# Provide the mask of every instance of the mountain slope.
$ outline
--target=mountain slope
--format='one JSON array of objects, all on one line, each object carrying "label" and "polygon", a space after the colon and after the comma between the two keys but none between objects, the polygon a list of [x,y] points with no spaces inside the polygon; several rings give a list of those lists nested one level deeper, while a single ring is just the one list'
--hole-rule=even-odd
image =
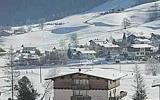
[{"label": "mountain slope", "polygon": [[26,20],[28,24],[37,23],[39,18],[44,18],[48,21],[55,19],[57,19],[70,15],[82,12],[92,8],[101,4],[105,2],[107,0],[0,0],[0,21],[0,25],[19,25],[26,24]]},{"label": "mountain slope", "polygon": [[[109,38],[112,34],[113,38],[119,39],[122,38],[123,32],[126,31],[130,31],[126,33],[132,33],[137,34],[141,33],[141,35],[150,36],[150,33],[157,33],[157,35],[160,31],[159,26],[160,19],[156,18],[153,20],[149,20],[151,16],[149,16],[156,12],[153,10],[151,10],[155,4],[155,3],[160,4],[160,0],[156,2],[151,3],[147,3],[137,6],[133,7],[129,7],[129,8],[123,11],[116,13],[111,13],[103,15],[99,14],[102,12],[89,12],[82,14],[66,17],[62,19],[45,23],[44,30],[40,30],[38,26],[36,25],[32,25],[33,29],[33,32],[31,32],[24,34],[19,35],[15,35],[8,37],[4,37],[0,38],[1,43],[0,44],[2,46],[7,48],[12,44],[15,49],[21,46],[22,44],[28,46],[35,46],[43,50],[50,49],[51,49],[55,46],[58,47],[59,45],[60,40],[65,40],[66,46],[69,42],[69,38],[70,34],[72,34],[77,33],[79,41],[79,43],[84,44],[91,39],[99,38],[104,39]],[[123,28],[122,23],[124,18],[126,18],[131,21],[131,26],[125,30]],[[64,23],[61,25],[55,25],[55,23]],[[113,5],[115,4],[112,4],[106,3],[106,6]],[[125,3],[124,1],[122,4]],[[131,2],[134,3],[136,2]]]}]

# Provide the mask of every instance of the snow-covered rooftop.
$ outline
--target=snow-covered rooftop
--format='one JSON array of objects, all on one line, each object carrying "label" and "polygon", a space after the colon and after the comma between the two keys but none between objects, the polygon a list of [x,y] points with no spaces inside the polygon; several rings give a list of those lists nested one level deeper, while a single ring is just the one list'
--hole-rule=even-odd
[{"label": "snow-covered rooftop", "polygon": [[105,79],[116,80],[126,76],[126,74],[122,73],[119,72],[121,71],[111,69],[103,70],[105,69],[96,68],[94,69],[83,69],[79,72],[79,69],[70,69],[70,71],[62,72],[55,76],[51,78],[46,78],[49,79],[53,79],[57,77],[60,77],[66,75],[74,74],[79,73],[84,74],[96,77],[104,78]]},{"label": "snow-covered rooftop", "polygon": [[104,43],[105,42],[99,42],[98,44],[107,48],[118,48],[119,46],[108,42]]},{"label": "snow-covered rooftop", "polygon": [[154,80],[152,86],[153,87],[160,86],[160,79],[158,80]]},{"label": "snow-covered rooftop", "polygon": [[132,46],[130,47],[137,48],[152,48],[154,46],[147,44],[132,44]]},{"label": "snow-covered rooftop", "polygon": [[75,50],[81,52],[83,54],[94,54],[97,53],[93,50],[90,50],[85,48],[75,48]]},{"label": "snow-covered rooftop", "polygon": [[145,39],[137,38],[139,39],[135,39],[141,42],[150,42],[150,40],[149,39]]}]

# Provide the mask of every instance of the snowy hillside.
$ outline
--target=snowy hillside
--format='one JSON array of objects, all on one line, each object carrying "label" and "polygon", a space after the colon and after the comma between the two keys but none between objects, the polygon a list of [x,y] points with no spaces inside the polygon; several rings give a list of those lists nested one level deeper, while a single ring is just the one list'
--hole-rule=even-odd
[{"label": "snowy hillside", "polygon": [[[43,50],[46,49],[51,49],[55,46],[59,46],[59,41],[63,39],[64,41],[65,39],[66,46],[69,42],[69,38],[70,34],[77,33],[78,37],[80,43],[84,44],[91,39],[100,38],[104,39],[107,38],[112,35],[115,39],[122,38],[123,31],[128,31],[136,34],[140,33],[140,35],[150,36],[150,33],[159,33],[159,19],[157,18],[151,21],[150,22],[151,16],[151,14],[155,12],[154,7],[155,3],[159,5],[160,1],[150,3],[146,3],[138,6],[130,7],[131,6],[135,5],[135,4],[134,0],[127,0],[131,2],[120,2],[122,0],[117,1],[118,3],[114,3],[116,2],[116,0],[111,1],[113,2],[110,1],[106,2],[106,3],[87,12],[82,14],[70,16],[62,19],[45,23],[44,30],[40,30],[38,26],[39,25],[32,25],[32,32],[27,33],[19,35],[13,35],[8,37],[4,37],[0,38],[1,44],[2,47],[7,48],[12,44],[15,49],[20,47],[23,43],[23,45],[31,46],[35,46]],[[125,30],[123,30],[123,25],[122,25],[124,17],[130,21],[131,25]],[[123,6],[121,7],[126,6],[127,9],[121,10],[117,12],[116,13],[117,9],[115,7]],[[115,12],[111,12],[111,8],[115,8],[114,11],[115,9]],[[54,24],[57,23],[64,23],[60,25],[58,25]],[[105,12],[106,10],[107,14],[101,14]]]}]

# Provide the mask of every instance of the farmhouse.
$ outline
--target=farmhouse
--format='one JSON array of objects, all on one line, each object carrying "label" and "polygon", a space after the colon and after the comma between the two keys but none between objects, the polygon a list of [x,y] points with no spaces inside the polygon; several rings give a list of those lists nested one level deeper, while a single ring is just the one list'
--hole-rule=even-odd
[{"label": "farmhouse", "polygon": [[123,91],[120,90],[120,79],[126,75],[124,74],[123,74],[118,71],[117,71],[110,69],[105,70],[103,69],[96,69],[88,70],[82,69],[84,70],[79,69],[79,71],[75,72],[76,71],[64,73],[55,76],[51,78],[47,78],[46,80],[51,80],[53,81],[54,93],[54,100],[119,100],[127,95],[127,92]]},{"label": "farmhouse", "polygon": [[120,46],[114,44],[107,41],[99,40],[90,40],[90,49],[95,50],[97,52],[100,57],[106,57],[111,56],[109,57],[114,57],[119,54],[120,50]]}]

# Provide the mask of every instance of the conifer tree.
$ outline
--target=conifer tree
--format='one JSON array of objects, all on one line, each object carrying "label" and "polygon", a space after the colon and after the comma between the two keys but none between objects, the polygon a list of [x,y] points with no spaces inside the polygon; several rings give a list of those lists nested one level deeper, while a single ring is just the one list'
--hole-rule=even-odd
[{"label": "conifer tree", "polygon": [[19,100],[35,100],[39,95],[37,91],[37,90],[34,89],[29,79],[25,76],[21,78],[18,82],[17,91],[18,89],[17,98]]}]

